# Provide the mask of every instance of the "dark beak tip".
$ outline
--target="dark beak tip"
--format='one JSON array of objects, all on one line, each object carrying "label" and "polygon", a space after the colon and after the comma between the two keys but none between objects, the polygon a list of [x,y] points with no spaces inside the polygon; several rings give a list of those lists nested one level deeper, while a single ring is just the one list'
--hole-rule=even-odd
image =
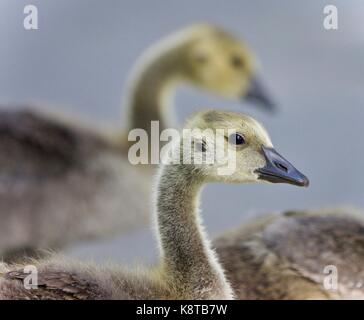
[{"label": "dark beak tip", "polygon": [[267,108],[269,111],[270,112],[274,114],[275,113],[279,110],[279,109],[276,103],[272,102],[267,107]]},{"label": "dark beak tip", "polygon": [[263,110],[272,114],[276,114],[277,113],[279,109],[276,103],[269,99],[263,99],[260,97],[254,97],[247,95],[249,96],[243,96],[241,100],[246,101],[255,106],[259,107]]},{"label": "dark beak tip", "polygon": [[305,177],[302,182],[301,185],[303,187],[307,187],[305,188],[309,187],[310,183],[309,179],[306,177]]},{"label": "dark beak tip", "polygon": [[269,93],[262,84],[259,78],[254,77],[251,81],[250,87],[247,92],[246,92],[242,98],[246,101],[247,101],[255,105],[260,107],[266,111],[271,113],[274,114],[277,110],[276,103],[272,99]]},{"label": "dark beak tip", "polygon": [[297,186],[304,187],[309,187],[310,183],[309,179],[306,176],[301,173],[299,173],[300,177],[296,179]]}]

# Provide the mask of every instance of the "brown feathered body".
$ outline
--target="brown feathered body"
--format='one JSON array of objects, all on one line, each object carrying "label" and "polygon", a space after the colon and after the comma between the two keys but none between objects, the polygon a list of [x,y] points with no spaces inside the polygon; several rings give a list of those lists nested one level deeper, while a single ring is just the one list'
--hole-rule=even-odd
[{"label": "brown feathered body", "polygon": [[179,296],[172,280],[169,284],[168,279],[163,279],[159,269],[151,270],[147,271],[138,267],[131,271],[126,270],[118,266],[109,265],[102,267],[90,264],[85,264],[63,260],[62,258],[54,258],[50,261],[34,262],[34,265],[37,269],[37,288],[28,289],[26,285],[29,275],[28,270],[23,268],[26,266],[8,266],[4,264],[0,264],[0,300],[105,300],[116,299],[120,300],[141,299],[177,299]]},{"label": "brown feathered body", "polygon": [[216,239],[214,243],[222,264],[225,268],[227,277],[239,299],[364,299],[364,213],[350,208],[337,208],[333,209],[306,211],[291,211],[281,214],[265,216],[245,224],[238,229],[225,233]]}]

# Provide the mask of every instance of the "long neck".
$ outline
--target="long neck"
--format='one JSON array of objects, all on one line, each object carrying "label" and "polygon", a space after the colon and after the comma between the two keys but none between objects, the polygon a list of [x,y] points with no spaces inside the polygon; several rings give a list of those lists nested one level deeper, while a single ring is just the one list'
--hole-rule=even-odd
[{"label": "long neck", "polygon": [[149,135],[150,133],[151,121],[159,121],[159,130],[163,129],[173,127],[173,121],[169,116],[170,108],[169,101],[174,91],[180,75],[180,63],[176,60],[180,58],[176,53],[177,49],[170,49],[145,62],[139,67],[139,71],[132,82],[130,87],[127,105],[128,115],[128,121],[127,126],[128,130],[139,128],[145,129]]},{"label": "long neck", "polygon": [[202,227],[198,209],[198,200],[202,182],[197,173],[187,166],[179,165],[166,165],[161,170],[157,198],[157,220],[159,232],[163,268],[169,278],[176,286],[179,293],[183,292],[184,298],[197,299],[232,299],[232,291],[216,258]]}]

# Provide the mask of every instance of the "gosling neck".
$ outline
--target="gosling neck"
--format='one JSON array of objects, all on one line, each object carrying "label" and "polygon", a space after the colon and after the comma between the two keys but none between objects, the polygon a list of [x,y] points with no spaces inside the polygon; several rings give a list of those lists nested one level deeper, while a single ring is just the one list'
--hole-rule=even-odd
[{"label": "gosling neck", "polygon": [[233,296],[231,287],[225,278],[223,270],[218,261],[203,230],[198,209],[199,196],[203,183],[202,175],[191,166],[179,165],[165,165],[160,171],[157,195],[157,222],[161,252],[162,266],[168,278],[176,287],[183,298],[190,299],[231,299]]},{"label": "gosling neck", "polygon": [[171,99],[182,77],[180,57],[177,53],[177,49],[171,50],[171,49],[158,55],[139,67],[139,72],[136,72],[129,91],[129,99],[127,103],[128,117],[128,122],[127,126],[129,131],[136,128],[141,128],[147,131],[149,138],[150,136],[151,121],[159,121],[159,127],[160,131],[173,127],[174,123],[170,109]]}]

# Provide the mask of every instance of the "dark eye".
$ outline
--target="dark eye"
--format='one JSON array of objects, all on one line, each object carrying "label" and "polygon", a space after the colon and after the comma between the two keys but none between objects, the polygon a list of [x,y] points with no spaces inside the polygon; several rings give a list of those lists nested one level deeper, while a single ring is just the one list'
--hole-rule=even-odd
[{"label": "dark eye", "polygon": [[230,141],[228,142],[234,145],[241,145],[245,143],[245,139],[244,138],[241,134],[236,133],[231,135],[230,135],[228,140]]},{"label": "dark eye", "polygon": [[234,68],[242,68],[244,64],[242,59],[241,57],[237,55],[233,55],[231,58],[231,63]]}]

